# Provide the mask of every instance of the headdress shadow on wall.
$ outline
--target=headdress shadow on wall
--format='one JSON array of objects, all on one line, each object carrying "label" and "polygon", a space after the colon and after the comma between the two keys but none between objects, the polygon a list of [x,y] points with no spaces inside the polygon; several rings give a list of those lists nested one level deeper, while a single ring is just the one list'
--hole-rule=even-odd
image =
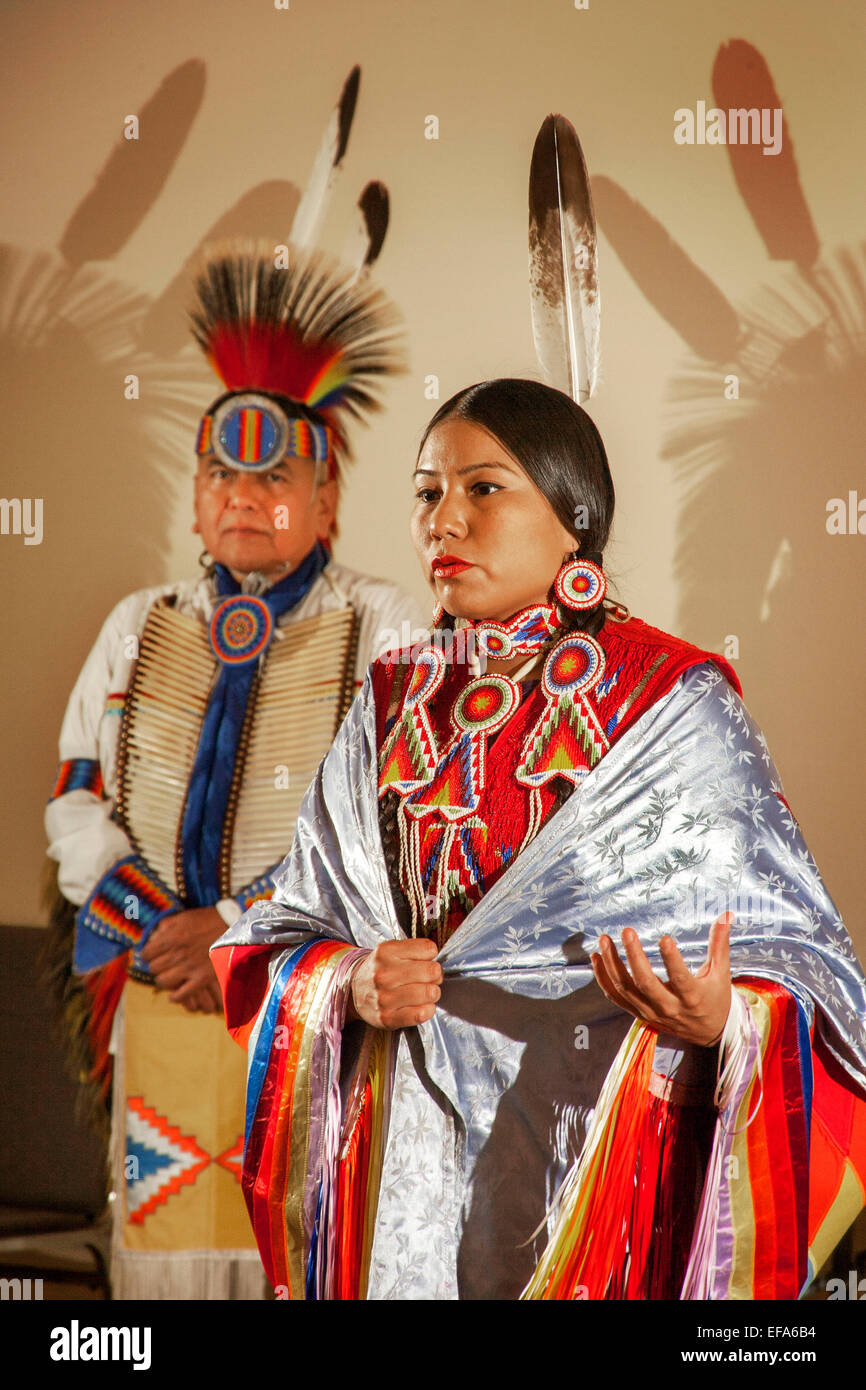
[{"label": "headdress shadow on wall", "polygon": [[[681,336],[688,353],[670,385],[664,458],[670,462],[681,496],[674,566],[680,593],[678,630],[689,639],[739,659],[746,696],[756,716],[771,728],[772,749],[793,805],[808,807],[810,837],[833,892],[862,948],[866,927],[856,888],[857,869],[838,832],[845,811],[860,802],[859,775],[866,756],[861,712],[866,668],[866,648],[858,631],[857,608],[866,577],[866,538],[828,532],[828,503],[863,485],[862,442],[866,420],[866,243],[823,252],[800,181],[787,122],[783,121],[782,150],[765,158],[759,145],[727,144],[735,183],[775,268],[765,285],[736,307],[653,216],[609,177],[593,177],[593,194],[601,228],[648,301]],[[712,75],[714,98],[719,108],[783,108],[765,60],[751,44],[736,39],[718,49]]]},{"label": "headdress shadow on wall", "polygon": [[[10,863],[38,865],[44,788],[49,787],[56,756],[53,739],[71,683],[109,608],[123,594],[162,580],[170,518],[191,481],[197,419],[213,393],[213,380],[190,337],[186,313],[189,290],[188,269],[206,242],[244,235],[284,242],[301,217],[308,234],[315,237],[347,145],[361,74],[353,67],[329,120],[303,197],[288,180],[269,180],[245,191],[182,255],[184,265],[161,294],[153,296],[124,281],[111,264],[136,234],[145,239],[160,216],[161,198],[203,103],[205,64],[193,59],[173,70],[138,111],[139,139],[121,138],[67,222],[56,250],[0,245],[0,375],[6,418],[29,423],[4,458],[4,498],[42,503],[42,543],[26,545],[24,533],[0,536],[0,581],[16,601],[7,605],[5,641],[10,678],[5,684],[3,724],[15,733],[15,781],[25,786],[23,803],[10,800],[5,836]],[[375,261],[388,225],[388,195],[382,184],[369,183],[361,195],[347,249],[361,267]]]}]

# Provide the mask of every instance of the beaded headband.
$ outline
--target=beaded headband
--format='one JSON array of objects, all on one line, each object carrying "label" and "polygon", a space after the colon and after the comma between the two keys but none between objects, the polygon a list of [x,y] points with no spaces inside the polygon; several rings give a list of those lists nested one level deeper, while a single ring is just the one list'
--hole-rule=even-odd
[{"label": "beaded headband", "polygon": [[263,471],[285,457],[306,459],[319,463],[331,459],[333,449],[333,432],[326,426],[288,415],[276,401],[256,393],[246,393],[231,396],[205,415],[200,423],[195,452],[200,456],[212,453],[228,467],[250,471]]}]

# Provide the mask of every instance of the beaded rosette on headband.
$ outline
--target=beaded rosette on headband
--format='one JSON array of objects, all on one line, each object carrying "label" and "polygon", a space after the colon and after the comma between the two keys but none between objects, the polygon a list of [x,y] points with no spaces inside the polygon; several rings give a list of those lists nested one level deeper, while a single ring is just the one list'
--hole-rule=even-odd
[{"label": "beaded rosette on headband", "polygon": [[221,248],[210,254],[195,279],[196,303],[191,313],[194,336],[227,390],[201,419],[196,446],[198,456],[213,455],[230,468],[261,473],[285,457],[311,460],[317,465],[319,480],[339,479],[339,460],[349,458],[346,422],[379,408],[378,385],[382,377],[403,368],[396,312],[380,290],[328,261],[321,253],[288,248],[288,257],[275,257],[274,248]]}]

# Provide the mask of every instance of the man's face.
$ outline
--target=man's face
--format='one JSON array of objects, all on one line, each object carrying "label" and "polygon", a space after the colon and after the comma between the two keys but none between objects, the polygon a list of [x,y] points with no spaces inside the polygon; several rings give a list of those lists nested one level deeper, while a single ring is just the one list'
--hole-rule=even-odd
[{"label": "man's face", "polygon": [[315,464],[308,460],[285,458],[262,473],[230,468],[210,453],[200,458],[195,480],[194,506],[195,518],[194,531],[200,534],[206,550],[237,577],[253,571],[274,574],[294,569],[313,547],[317,539],[326,539],[334,516],[336,501],[336,483],[328,482],[315,487]]}]

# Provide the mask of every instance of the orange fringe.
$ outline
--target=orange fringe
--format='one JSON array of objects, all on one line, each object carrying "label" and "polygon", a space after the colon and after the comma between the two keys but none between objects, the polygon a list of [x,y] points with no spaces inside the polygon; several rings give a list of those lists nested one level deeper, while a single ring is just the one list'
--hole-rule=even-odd
[{"label": "orange fringe", "polygon": [[614,1101],[595,1172],[581,1216],[575,1199],[575,1214],[563,1238],[568,1251],[550,1276],[541,1297],[545,1299],[636,1300],[677,1299],[682,1288],[715,1121],[715,1112],[710,1104],[683,1105],[654,1096],[649,1089],[657,1035],[646,1030]]},{"label": "orange fringe", "polygon": [[369,1079],[365,1086],[356,1121],[345,1152],[339,1163],[337,1175],[336,1224],[335,1238],[337,1253],[335,1272],[336,1285],[330,1297],[339,1300],[358,1300],[365,1229],[367,1186],[372,1125],[372,1089]]}]

